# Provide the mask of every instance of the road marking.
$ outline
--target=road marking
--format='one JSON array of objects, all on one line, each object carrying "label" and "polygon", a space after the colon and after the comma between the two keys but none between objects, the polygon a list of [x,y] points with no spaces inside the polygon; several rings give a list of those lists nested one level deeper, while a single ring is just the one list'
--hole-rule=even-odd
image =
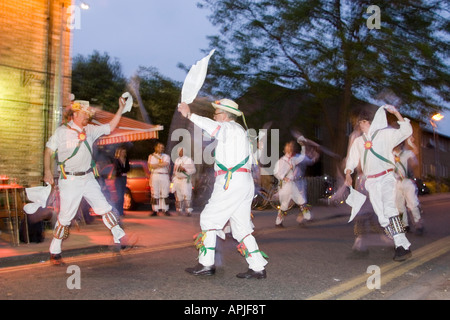
[{"label": "road marking", "polygon": [[[412,269],[421,265],[450,251],[450,236],[446,237],[413,251],[413,257],[403,262],[397,262],[393,261],[380,267],[382,286]],[[364,273],[343,283],[332,287],[321,293],[308,298],[307,300],[326,300],[333,299],[356,300],[374,291],[367,288],[366,284],[369,274]],[[63,258],[67,266],[79,262],[108,259],[116,257],[156,252],[167,250],[184,248],[193,246],[193,241],[180,242],[152,247],[138,247],[115,256],[111,251],[100,253]],[[24,265],[4,268],[0,268],[0,274],[39,268],[56,268],[47,261],[42,263]],[[261,229],[256,232],[257,235],[262,235],[291,230],[298,229],[298,225],[282,228],[267,228]]]},{"label": "road marking", "polygon": [[[450,235],[412,252],[413,257],[403,262],[399,262],[393,261],[382,266],[381,268],[381,277],[382,285],[384,285],[409,271],[433,259],[445,254],[450,251]],[[308,298],[307,300],[326,300],[330,299],[345,300],[356,300],[374,291],[370,290],[366,287],[366,282],[369,276],[367,273],[353,278],[341,284],[332,287],[321,293]]]},{"label": "road marking", "polygon": [[[79,262],[90,261],[95,260],[110,259],[116,257],[146,253],[157,252],[159,251],[175,249],[193,246],[194,241],[185,241],[187,242],[182,242],[156,246],[157,247],[137,247],[125,252],[121,252],[120,254],[116,254],[111,251],[106,252],[89,254],[70,257],[64,258],[65,265],[70,265]],[[51,265],[49,261],[44,262],[10,267],[0,268],[0,274],[19,271],[25,271],[23,270],[49,267],[56,268]]]}]

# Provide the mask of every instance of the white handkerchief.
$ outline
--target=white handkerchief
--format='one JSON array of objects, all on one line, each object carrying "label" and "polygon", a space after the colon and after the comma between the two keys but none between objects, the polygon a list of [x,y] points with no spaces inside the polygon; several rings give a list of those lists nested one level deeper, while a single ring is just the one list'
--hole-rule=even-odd
[{"label": "white handkerchief", "polygon": [[196,62],[196,64],[192,65],[186,77],[182,87],[181,96],[181,102],[184,102],[188,104],[192,103],[196,97],[204,82],[207,74],[208,64],[211,57],[215,51],[213,48],[208,55],[199,61]]},{"label": "white handkerchief", "polygon": [[216,232],[217,236],[221,238],[223,240],[227,239],[226,238],[224,230],[217,230]]},{"label": "white handkerchief", "polygon": [[363,194],[350,187],[350,193],[346,200],[347,204],[352,207],[351,215],[349,221],[347,222],[351,222],[360,210],[366,200],[366,196]]},{"label": "white handkerchief", "polygon": [[385,108],[385,106],[382,106],[378,108],[378,109],[374,116],[374,117],[370,125],[369,133],[368,133],[370,137],[372,136],[375,131],[386,128],[388,125]]},{"label": "white handkerchief", "polygon": [[27,188],[25,189],[28,199],[33,202],[24,205],[24,211],[28,214],[34,214],[39,208],[40,207],[45,208],[47,204],[47,200],[50,194],[52,188],[50,184],[47,184],[47,186],[43,186]]},{"label": "white handkerchief", "polygon": [[133,103],[133,99],[130,93],[128,92],[124,92],[122,96],[126,101],[125,107],[122,113],[123,114],[127,112],[131,111],[131,110]]}]

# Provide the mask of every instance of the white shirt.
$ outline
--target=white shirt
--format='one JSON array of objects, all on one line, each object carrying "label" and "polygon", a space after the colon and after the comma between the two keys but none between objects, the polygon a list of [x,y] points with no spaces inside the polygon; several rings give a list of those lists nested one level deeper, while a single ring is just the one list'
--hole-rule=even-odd
[{"label": "white shirt", "polygon": [[[170,164],[170,157],[166,154],[158,154],[154,153],[148,156],[148,163],[151,164],[156,164],[160,163],[165,162]],[[169,166],[166,166],[161,168],[151,169],[152,173],[163,174],[168,174],[169,172]]]},{"label": "white shirt", "polygon": [[[378,158],[368,149],[365,161],[364,160],[364,156],[366,151],[364,138],[361,136],[355,139],[350,149],[346,164],[345,172],[349,169],[353,174],[353,171],[358,165],[360,161],[363,172],[366,176],[378,174],[386,170],[394,168],[395,159],[392,150],[399,144],[410,136],[413,131],[409,119],[405,118],[404,121],[397,121],[400,126],[400,129],[388,128],[379,130],[376,136],[372,142],[372,148],[377,153],[390,161],[391,163],[386,162]],[[371,137],[366,136],[367,140],[371,142]]]},{"label": "white shirt", "polygon": [[282,180],[286,178],[291,181],[298,180],[304,176],[305,172],[306,166],[313,164],[312,160],[304,154],[304,148],[302,148],[302,154],[296,154],[292,156],[285,155],[279,159],[275,165],[274,170],[274,175],[278,180]]},{"label": "white shirt", "polygon": [[[224,122],[218,122],[205,117],[202,117],[192,113],[190,120],[195,124],[207,132],[210,136],[215,138],[218,142],[215,151],[215,159],[226,167],[231,168],[237,165],[248,157],[248,161],[240,168],[251,170],[252,158],[250,154],[250,147],[248,138],[246,132],[242,126],[234,121]],[[215,163],[214,167],[216,171],[222,170]]]},{"label": "white shirt", "polygon": [[195,166],[192,159],[186,156],[182,156],[184,157],[179,157],[175,160],[174,165],[173,174],[174,178],[187,178],[187,177],[184,173],[179,171],[178,169],[181,165],[186,171],[184,172],[188,175],[193,175],[196,171]]},{"label": "white shirt", "polygon": [[399,159],[399,163],[396,163],[397,171],[398,169],[398,174],[403,178],[409,178],[409,170],[410,172],[409,165],[409,160],[414,161],[413,163],[417,164],[417,159],[413,151],[411,150],[402,150],[402,151],[398,153],[394,151],[394,153],[393,151],[394,157],[398,157]]},{"label": "white shirt", "polygon": [[[79,133],[83,130],[71,121],[67,125],[74,129],[68,128],[65,124],[57,128],[46,144],[46,147],[54,151],[57,151],[58,161],[62,162],[71,156],[79,143]],[[89,170],[91,167],[92,156],[84,142],[82,142],[78,151],[75,156],[65,162],[64,170],[67,172],[80,172]],[[98,126],[90,124],[84,127],[86,134],[86,140],[93,152],[93,144],[100,136],[110,134],[110,125],[108,124]]]}]

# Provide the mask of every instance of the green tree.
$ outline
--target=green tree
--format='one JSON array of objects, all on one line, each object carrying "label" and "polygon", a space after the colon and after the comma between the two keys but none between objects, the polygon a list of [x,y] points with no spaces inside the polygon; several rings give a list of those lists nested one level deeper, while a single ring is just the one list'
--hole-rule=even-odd
[{"label": "green tree", "polygon": [[[334,140],[335,151],[344,154],[346,145],[346,126],[354,97],[367,101],[376,99],[383,100],[382,92],[392,92],[400,103],[401,110],[425,115],[439,108],[443,101],[449,101],[449,70],[448,66],[449,36],[448,3],[435,0],[424,1],[416,0],[386,1],[379,3],[380,16],[380,29],[370,29],[367,24],[373,13],[367,11],[372,1],[354,0],[204,0],[198,6],[212,11],[209,18],[213,25],[220,27],[220,35],[210,36],[210,48],[217,48],[210,70],[210,79],[206,84],[213,94],[238,97],[259,79],[293,89],[306,89],[314,98],[314,105],[323,110],[321,120],[328,128],[327,136]],[[337,127],[326,110],[331,101],[337,109]]]},{"label": "green tree", "polygon": [[86,100],[90,101],[91,105],[97,105],[102,106],[104,110],[112,112],[117,111],[118,105],[118,100],[122,93],[126,91],[126,78],[122,75],[121,66],[117,59],[112,59],[107,53],[101,54],[97,51],[95,51],[87,57],[78,54],[73,60],[72,75],[72,92],[77,100]]},{"label": "green tree", "polygon": [[146,109],[153,124],[156,124],[164,126],[164,130],[160,134],[160,139],[163,143],[167,142],[170,125],[180,99],[181,87],[181,83],[172,80],[160,74],[156,68],[146,67],[140,66],[136,78],[139,83],[139,90],[142,101]]}]

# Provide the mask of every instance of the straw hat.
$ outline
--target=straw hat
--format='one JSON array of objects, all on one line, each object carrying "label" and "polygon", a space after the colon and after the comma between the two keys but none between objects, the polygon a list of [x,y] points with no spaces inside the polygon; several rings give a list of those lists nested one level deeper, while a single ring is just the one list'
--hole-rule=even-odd
[{"label": "straw hat", "polygon": [[95,112],[95,110],[89,106],[89,101],[81,100],[76,100],[72,103],[71,107],[74,112],[79,111],[83,111],[90,115],[88,116],[93,116]]},{"label": "straw hat", "polygon": [[231,113],[236,114],[234,115],[240,116],[244,113],[243,112],[239,110],[239,108],[238,104],[233,101],[229,99],[221,99],[221,100],[213,102],[212,105],[214,108],[218,108]]}]

